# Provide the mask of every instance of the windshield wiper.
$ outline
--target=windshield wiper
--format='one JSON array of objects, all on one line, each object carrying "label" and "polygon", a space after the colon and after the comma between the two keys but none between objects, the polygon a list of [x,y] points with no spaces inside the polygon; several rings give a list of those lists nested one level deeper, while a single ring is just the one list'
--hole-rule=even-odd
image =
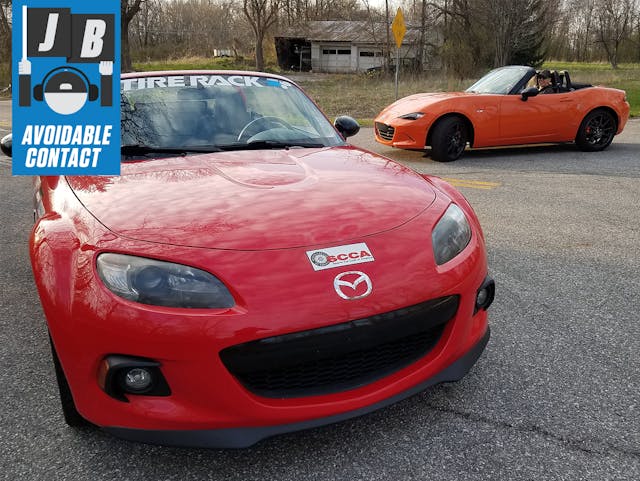
[{"label": "windshield wiper", "polygon": [[261,140],[248,143],[237,143],[221,145],[216,146],[221,150],[225,151],[242,150],[251,150],[274,149],[303,148],[320,148],[325,147],[324,143],[300,141],[287,141],[265,140]]},{"label": "windshield wiper", "polygon": [[126,156],[129,155],[135,156],[136,155],[161,154],[170,154],[185,155],[188,153],[203,153],[220,152],[219,148],[215,146],[205,146],[183,147],[157,147],[140,144],[130,144],[121,146],[121,154]]}]

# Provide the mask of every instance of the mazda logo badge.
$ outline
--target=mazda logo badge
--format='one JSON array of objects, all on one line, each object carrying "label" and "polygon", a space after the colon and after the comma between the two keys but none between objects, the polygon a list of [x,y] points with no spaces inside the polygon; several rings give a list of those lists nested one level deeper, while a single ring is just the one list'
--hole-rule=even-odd
[{"label": "mazda logo badge", "polygon": [[[365,273],[358,271],[348,271],[337,275],[334,280],[334,288],[337,294],[342,298],[346,300],[355,300],[363,298],[369,295],[372,291],[372,283],[370,278]],[[360,285],[364,283],[364,287]]]}]

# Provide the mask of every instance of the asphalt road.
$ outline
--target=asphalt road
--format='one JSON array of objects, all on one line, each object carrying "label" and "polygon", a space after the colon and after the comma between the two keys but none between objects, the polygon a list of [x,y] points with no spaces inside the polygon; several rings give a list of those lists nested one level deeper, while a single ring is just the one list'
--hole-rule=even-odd
[{"label": "asphalt road", "polygon": [[[468,197],[480,217],[487,239],[491,273],[497,281],[497,298],[489,313],[493,337],[479,362],[462,382],[440,386],[374,414],[336,425],[266,440],[247,450],[233,451],[175,449],[124,442],[96,430],[75,430],[65,426],[60,413],[43,318],[31,276],[26,242],[32,222],[30,179],[11,176],[9,159],[0,157],[0,283],[0,389],[3,398],[0,413],[0,478],[10,480],[282,480],[611,480],[640,480],[640,251],[640,121],[632,121],[606,152],[585,155],[569,145],[470,152],[457,162],[439,165],[420,153],[380,148],[371,141],[371,129],[364,129],[352,142],[397,158],[415,169],[448,178]],[[0,129],[5,128],[6,105],[0,101]]]}]

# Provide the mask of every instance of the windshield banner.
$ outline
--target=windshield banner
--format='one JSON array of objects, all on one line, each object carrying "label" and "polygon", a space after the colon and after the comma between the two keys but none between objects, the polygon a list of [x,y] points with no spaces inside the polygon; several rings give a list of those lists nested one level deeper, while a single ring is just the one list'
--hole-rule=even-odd
[{"label": "windshield banner", "polygon": [[97,2],[82,0],[13,0],[13,53],[12,147],[12,171],[14,175],[119,175],[120,168],[120,0],[104,0]]}]

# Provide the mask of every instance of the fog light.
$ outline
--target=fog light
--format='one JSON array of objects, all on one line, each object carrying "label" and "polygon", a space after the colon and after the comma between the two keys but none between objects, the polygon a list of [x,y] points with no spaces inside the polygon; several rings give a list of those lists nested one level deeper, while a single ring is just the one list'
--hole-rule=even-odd
[{"label": "fog light", "polygon": [[488,276],[478,290],[476,296],[476,301],[475,306],[474,313],[481,309],[486,310],[492,303],[494,299],[495,295],[495,283],[493,279]]},{"label": "fog light", "polygon": [[476,304],[480,306],[484,305],[484,304],[487,300],[489,296],[489,292],[485,287],[478,292],[476,300]]},{"label": "fog light", "polygon": [[127,395],[160,396],[171,396],[171,391],[161,370],[159,362],[149,359],[134,356],[118,355],[114,354],[106,357],[100,364],[98,371],[98,384],[108,395],[122,402],[129,402]]},{"label": "fog light", "polygon": [[146,392],[153,384],[153,376],[147,369],[141,368],[134,368],[126,371],[124,378],[124,385],[127,390],[136,393]]}]

